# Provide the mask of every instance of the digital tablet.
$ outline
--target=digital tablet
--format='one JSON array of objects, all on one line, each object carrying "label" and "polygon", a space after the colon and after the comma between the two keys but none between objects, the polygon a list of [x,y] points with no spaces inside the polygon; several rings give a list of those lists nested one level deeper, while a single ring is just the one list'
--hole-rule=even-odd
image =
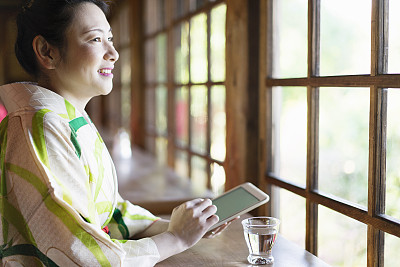
[{"label": "digital tablet", "polygon": [[250,183],[244,183],[228,191],[212,200],[213,205],[217,206],[217,211],[216,213],[219,217],[219,221],[208,230],[210,231],[227,222],[233,219],[238,216],[250,211],[269,201],[269,196],[257,187]]}]

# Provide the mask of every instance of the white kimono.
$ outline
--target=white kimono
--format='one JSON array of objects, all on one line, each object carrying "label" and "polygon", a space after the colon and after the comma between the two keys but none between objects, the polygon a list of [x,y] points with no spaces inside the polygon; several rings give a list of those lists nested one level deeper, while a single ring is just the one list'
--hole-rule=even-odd
[{"label": "white kimono", "polygon": [[[47,89],[29,83],[16,83],[0,86],[0,96],[9,114],[0,124],[0,168],[1,172],[0,195],[0,238],[2,266],[152,266],[159,260],[159,253],[153,240],[149,238],[134,240],[128,240],[158,219],[146,210],[121,199],[118,193],[116,172],[112,160],[104,143],[95,127],[86,113],[82,114],[61,96]],[[102,230],[107,226],[111,230],[109,234]]]}]

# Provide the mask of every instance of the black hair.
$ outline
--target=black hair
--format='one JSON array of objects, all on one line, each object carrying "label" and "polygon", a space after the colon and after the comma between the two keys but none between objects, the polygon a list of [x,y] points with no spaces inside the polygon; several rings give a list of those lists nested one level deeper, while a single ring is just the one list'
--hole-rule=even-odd
[{"label": "black hair", "polygon": [[43,37],[48,43],[56,47],[62,51],[65,49],[66,42],[65,37],[65,33],[68,27],[71,23],[74,15],[74,7],[83,3],[92,3],[98,6],[104,13],[107,16],[109,12],[109,6],[106,1],[98,0],[32,0],[27,2],[18,15],[16,20],[18,32],[15,47],[15,54],[21,66],[30,74],[38,78],[40,71],[32,45],[34,38],[39,35]]}]

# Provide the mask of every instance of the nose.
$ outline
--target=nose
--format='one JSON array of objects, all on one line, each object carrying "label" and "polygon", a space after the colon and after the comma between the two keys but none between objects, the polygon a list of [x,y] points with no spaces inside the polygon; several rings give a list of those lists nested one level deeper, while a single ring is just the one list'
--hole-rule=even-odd
[{"label": "nose", "polygon": [[105,56],[104,54],[104,59],[108,61],[116,62],[119,58],[119,54],[115,48],[112,44],[109,44],[106,51]]}]

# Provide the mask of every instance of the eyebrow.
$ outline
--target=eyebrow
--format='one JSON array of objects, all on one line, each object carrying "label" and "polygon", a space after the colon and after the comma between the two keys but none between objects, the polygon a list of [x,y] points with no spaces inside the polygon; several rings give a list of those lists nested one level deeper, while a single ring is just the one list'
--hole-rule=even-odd
[{"label": "eyebrow", "polygon": [[[95,31],[97,31],[103,33],[105,32],[101,29],[99,28],[95,28],[93,29],[88,30],[82,33],[85,34]],[[112,28],[110,28],[108,32],[112,32]]]}]

